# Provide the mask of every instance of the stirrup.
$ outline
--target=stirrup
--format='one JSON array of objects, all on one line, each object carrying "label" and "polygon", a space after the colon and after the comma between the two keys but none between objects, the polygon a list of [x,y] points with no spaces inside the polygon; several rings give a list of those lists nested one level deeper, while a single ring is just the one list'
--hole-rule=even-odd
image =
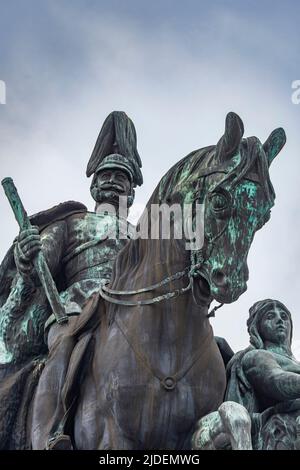
[{"label": "stirrup", "polygon": [[46,450],[74,450],[72,444],[70,436],[64,434],[60,434],[60,435],[49,438],[49,439],[46,446]]}]

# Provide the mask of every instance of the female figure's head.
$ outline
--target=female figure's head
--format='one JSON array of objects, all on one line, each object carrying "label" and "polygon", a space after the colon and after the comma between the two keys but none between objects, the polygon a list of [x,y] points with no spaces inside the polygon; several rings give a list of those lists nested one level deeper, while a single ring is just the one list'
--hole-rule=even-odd
[{"label": "female figure's head", "polygon": [[292,328],[293,326],[290,312],[284,304],[277,300],[270,299],[266,299],[257,302],[249,309],[249,318],[247,322],[248,330],[250,337],[250,342],[256,349],[264,349],[268,343],[276,346],[285,346],[291,354]]}]

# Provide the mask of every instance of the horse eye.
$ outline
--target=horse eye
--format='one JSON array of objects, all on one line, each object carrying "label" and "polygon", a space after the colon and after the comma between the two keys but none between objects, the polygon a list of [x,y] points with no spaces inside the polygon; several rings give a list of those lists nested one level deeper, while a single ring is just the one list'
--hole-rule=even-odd
[{"label": "horse eye", "polygon": [[220,193],[216,193],[212,195],[211,200],[211,205],[213,210],[217,212],[222,211],[228,208],[229,204],[229,200],[228,199],[224,194]]}]

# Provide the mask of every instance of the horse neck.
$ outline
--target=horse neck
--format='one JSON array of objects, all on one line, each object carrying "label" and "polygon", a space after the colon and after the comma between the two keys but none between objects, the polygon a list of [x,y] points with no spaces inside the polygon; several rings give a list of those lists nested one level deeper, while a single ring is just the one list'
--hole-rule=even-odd
[{"label": "horse neck", "polygon": [[127,246],[120,252],[115,261],[111,282],[113,288],[120,290],[133,290],[157,283],[163,279],[189,267],[191,263],[190,251],[186,250],[186,242],[184,238],[180,240],[174,238],[172,231],[175,223],[172,219],[171,239],[163,239],[161,231],[163,225],[159,224],[159,239],[152,239],[152,224],[153,220],[151,216],[152,206],[164,204],[168,205],[179,204],[183,211],[183,206],[186,202],[188,193],[193,199],[197,182],[197,173],[210,165],[212,156],[213,147],[208,147],[191,153],[175,165],[161,180],[148,202],[144,213],[140,219],[138,225],[139,231],[145,235],[144,224],[146,224],[147,239],[141,238],[130,240]]},{"label": "horse neck", "polygon": [[[161,238],[151,240],[151,223],[150,225],[147,239],[138,238],[129,242],[116,258],[111,280],[111,289],[123,291],[132,291],[157,284],[175,274],[185,270],[185,274],[177,280],[170,280],[162,286],[145,293],[121,297],[126,300],[136,300],[152,299],[163,294],[188,286],[190,280],[188,274],[191,262],[190,253],[186,248],[186,241],[175,239],[171,231],[172,237],[168,240]],[[157,348],[161,350],[170,351],[177,348],[179,344],[188,353],[192,353],[209,333],[211,329],[207,316],[207,307],[201,308],[195,304],[191,290],[173,299],[165,300],[151,305],[133,307],[109,304],[108,309],[108,317],[110,325],[116,317],[126,324],[130,331],[134,330],[138,336],[143,337],[145,331],[152,338],[158,338]],[[166,191],[169,186],[178,188],[171,195],[171,200],[168,201],[171,205],[176,201],[183,205],[186,194],[182,189],[180,182],[181,175],[177,172],[178,179],[172,172],[166,175],[156,189],[147,205],[148,215],[152,204],[167,201]],[[185,164],[182,163],[180,172],[185,173]],[[197,178],[193,174],[194,181]],[[146,349],[147,344],[143,344]]]},{"label": "horse neck", "polygon": [[134,290],[158,283],[164,279],[177,273],[188,269],[190,265],[190,257],[189,252],[182,247],[184,241],[175,239],[165,240],[161,239],[155,240],[150,239],[144,240],[138,239],[136,240],[131,240],[125,248],[119,255],[116,260],[112,276],[112,285],[114,289],[123,290]]},{"label": "horse neck", "polygon": [[[118,329],[120,324],[126,330],[130,341],[137,342],[151,362],[155,364],[157,359],[163,357],[166,364],[166,371],[179,369],[182,364],[182,354],[178,355],[178,351],[184,351],[184,354],[193,355],[205,339],[212,332],[207,315],[207,306],[201,309],[195,304],[191,290],[188,291],[174,298],[149,305],[141,306],[125,306],[109,304],[108,309],[108,322]],[[124,264],[118,264],[113,277],[112,288],[118,290],[135,290],[151,286],[177,273],[189,268],[190,260],[189,252],[183,249],[178,240],[137,240],[129,242],[127,250],[120,254]],[[176,280],[171,280],[162,286],[145,293],[123,297],[122,299],[135,301],[155,298],[164,294],[173,292],[189,285],[190,280],[187,269],[182,277]],[[135,257],[139,247],[142,255],[137,261],[136,265],[131,262],[131,270],[126,272],[126,260]],[[117,324],[113,319],[117,317]],[[142,242],[147,242],[145,246]],[[151,338],[151,342],[146,338]]]}]

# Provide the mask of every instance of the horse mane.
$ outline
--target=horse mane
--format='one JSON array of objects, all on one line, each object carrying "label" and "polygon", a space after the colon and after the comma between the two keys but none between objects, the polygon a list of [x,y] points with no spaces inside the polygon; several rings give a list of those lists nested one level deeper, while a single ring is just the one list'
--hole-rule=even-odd
[{"label": "horse mane", "polygon": [[[223,180],[218,184],[221,185],[227,181],[231,183],[233,187],[240,183],[242,179],[249,179],[259,183],[263,190],[267,199],[272,203],[275,201],[275,192],[270,179],[268,159],[258,138],[254,137],[251,137],[242,139],[240,151],[241,158],[238,160],[236,165],[232,165],[228,161],[228,171],[225,175]],[[174,165],[161,180],[159,184],[160,188],[159,202],[168,201],[171,195],[179,186],[190,185],[195,181],[200,170],[211,168],[217,146],[210,146],[192,152]],[[155,191],[149,201],[150,204],[155,202]]]},{"label": "horse mane", "polygon": [[[178,162],[163,176],[151,196],[146,206],[146,211],[150,210],[152,204],[172,203],[172,197],[175,193],[183,190],[186,194],[195,192],[195,184],[199,179],[200,170],[205,170],[217,166],[214,160],[216,149],[215,145],[193,151]],[[274,189],[269,176],[269,166],[267,157],[259,140],[255,137],[242,139],[240,150],[240,159],[232,159],[224,167],[224,177],[218,186],[228,182],[233,187],[239,184],[242,179],[249,179],[260,184],[264,192],[267,199],[273,204],[275,197]],[[119,280],[121,283],[128,281],[128,272],[133,278],[137,276],[141,260],[143,259],[143,264],[147,265],[147,262],[153,261],[153,255],[147,247],[148,245],[145,240],[137,239],[131,239],[128,243],[118,254],[115,260],[112,275],[112,284],[114,287]],[[178,240],[173,240],[174,248],[178,250]],[[141,216],[137,226],[141,223]]]},{"label": "horse mane", "polygon": [[204,169],[209,167],[211,159],[206,157],[213,156],[212,152],[215,148],[215,146],[209,146],[192,152],[178,162],[164,175],[159,184],[159,201],[154,201],[155,192],[152,196],[149,201],[150,204],[156,202],[168,202],[172,193],[181,187],[190,186],[196,180],[200,168]]}]

